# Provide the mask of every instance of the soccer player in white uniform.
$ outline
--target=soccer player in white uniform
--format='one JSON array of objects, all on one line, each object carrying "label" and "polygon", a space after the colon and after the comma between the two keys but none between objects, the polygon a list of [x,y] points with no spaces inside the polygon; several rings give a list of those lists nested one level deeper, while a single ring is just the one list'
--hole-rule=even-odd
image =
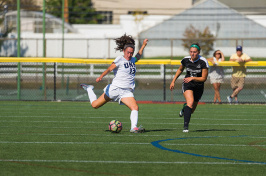
[{"label": "soccer player in white uniform", "polygon": [[133,93],[135,86],[135,78],[136,68],[135,63],[140,59],[144,49],[147,44],[148,40],[149,39],[145,39],[138,53],[133,57],[134,52],[135,48],[135,42],[132,36],[124,34],[122,37],[115,39],[117,46],[116,50],[123,51],[124,55],[122,56],[118,56],[113,62],[96,80],[96,82],[100,82],[103,78],[105,76],[113,70],[115,76],[111,84],[107,85],[104,89],[104,92],[98,99],[93,90],[94,86],[91,85],[81,84],[81,87],[85,89],[88,93],[88,94],[92,107],[96,109],[100,107],[106,103],[111,100],[120,102],[118,104],[125,104],[131,111],[130,119],[131,121],[131,127],[130,132],[135,133],[140,133],[146,130],[141,126],[137,128],[138,118],[138,111],[139,109]]}]

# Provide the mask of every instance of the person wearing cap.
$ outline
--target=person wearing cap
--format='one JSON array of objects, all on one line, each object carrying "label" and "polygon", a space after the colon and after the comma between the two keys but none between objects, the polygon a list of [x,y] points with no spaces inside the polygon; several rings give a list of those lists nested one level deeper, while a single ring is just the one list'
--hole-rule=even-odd
[{"label": "person wearing cap", "polygon": [[[234,98],[236,105],[238,102],[238,96],[239,92],[243,89],[245,81],[246,73],[246,66],[242,65],[240,66],[233,66],[233,69],[231,81],[231,87],[233,91],[233,93],[229,96],[227,96],[227,99],[230,104],[232,103],[232,102]],[[248,62],[253,60],[246,54],[241,51],[243,51],[242,46],[238,45],[236,48],[236,53],[231,56],[229,61],[237,62],[239,63],[243,63]]]},{"label": "person wearing cap", "polygon": [[183,78],[182,89],[183,95],[186,99],[186,103],[184,104],[182,109],[179,114],[180,117],[184,116],[184,127],[183,132],[189,132],[188,128],[191,116],[191,115],[195,110],[201,97],[202,97],[204,89],[204,82],[207,80],[208,72],[209,65],[207,59],[199,55],[201,49],[198,43],[193,43],[190,47],[190,56],[187,56],[182,59],[180,67],[178,68],[174,77],[170,85],[170,90],[172,91],[173,90],[175,86],[175,82],[180,75],[181,75],[185,68],[186,68],[186,74],[184,80]]}]

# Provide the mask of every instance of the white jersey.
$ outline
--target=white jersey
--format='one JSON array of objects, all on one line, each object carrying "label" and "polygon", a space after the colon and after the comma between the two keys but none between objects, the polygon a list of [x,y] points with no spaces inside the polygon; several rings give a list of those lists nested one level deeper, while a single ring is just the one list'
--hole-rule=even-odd
[{"label": "white jersey", "polygon": [[135,62],[137,62],[137,58],[133,57],[132,56],[131,60],[127,60],[122,56],[118,56],[114,61],[113,63],[117,66],[116,67],[113,71],[115,76],[112,82],[112,85],[121,88],[127,88],[134,89],[135,87],[135,77],[136,69]]}]

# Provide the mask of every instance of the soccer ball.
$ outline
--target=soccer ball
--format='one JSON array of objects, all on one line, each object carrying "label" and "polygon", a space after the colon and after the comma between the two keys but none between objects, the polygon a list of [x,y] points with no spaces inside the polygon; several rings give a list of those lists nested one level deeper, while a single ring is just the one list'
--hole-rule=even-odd
[{"label": "soccer ball", "polygon": [[122,123],[120,121],[116,120],[112,120],[109,124],[109,129],[111,132],[118,133],[122,130]]}]

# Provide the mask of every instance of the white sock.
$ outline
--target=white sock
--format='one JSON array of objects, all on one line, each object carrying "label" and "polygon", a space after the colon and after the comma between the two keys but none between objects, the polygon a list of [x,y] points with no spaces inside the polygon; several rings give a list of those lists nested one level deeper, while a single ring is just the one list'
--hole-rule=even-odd
[{"label": "white sock", "polygon": [[132,129],[136,127],[137,127],[138,119],[138,111],[136,110],[132,110],[131,113],[130,117],[131,123],[131,129]]},{"label": "white sock", "polygon": [[91,105],[93,101],[97,100],[97,97],[93,90],[91,88],[87,88],[88,95],[91,103]]}]

